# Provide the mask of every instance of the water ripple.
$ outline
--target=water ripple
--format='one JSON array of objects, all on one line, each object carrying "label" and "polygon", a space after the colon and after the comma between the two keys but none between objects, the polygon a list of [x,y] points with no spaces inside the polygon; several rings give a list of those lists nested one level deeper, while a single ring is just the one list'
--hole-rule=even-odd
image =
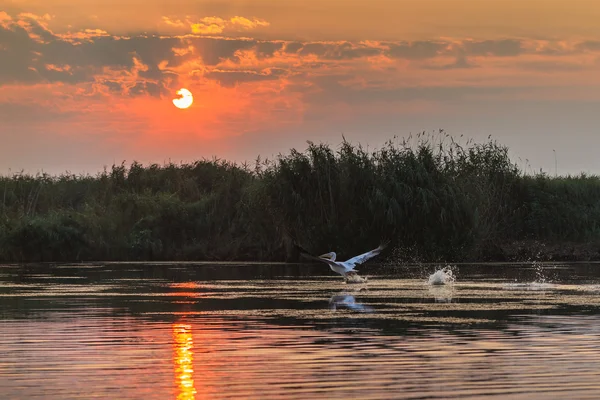
[{"label": "water ripple", "polygon": [[[41,270],[24,278],[11,269],[0,269],[0,383],[3,399],[79,399],[102,398],[135,399],[348,399],[443,399],[508,398],[512,399],[597,398],[600,386],[596,378],[600,365],[600,300],[597,295],[598,283],[557,282],[541,291],[503,281],[468,280],[465,273],[450,287],[427,288],[422,279],[370,279],[368,287],[352,289],[335,279],[179,280],[160,278],[134,279],[145,271],[129,270],[125,276],[91,268],[74,270],[72,277]],[[64,275],[66,266],[57,270]]]}]

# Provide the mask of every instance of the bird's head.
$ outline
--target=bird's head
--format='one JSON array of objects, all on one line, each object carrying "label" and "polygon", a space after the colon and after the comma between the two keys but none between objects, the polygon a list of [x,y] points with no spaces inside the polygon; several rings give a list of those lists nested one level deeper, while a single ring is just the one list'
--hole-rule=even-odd
[{"label": "bird's head", "polygon": [[334,252],[328,252],[330,253],[326,253],[319,256],[319,258],[326,259],[331,261],[335,261],[336,259],[336,253]]}]

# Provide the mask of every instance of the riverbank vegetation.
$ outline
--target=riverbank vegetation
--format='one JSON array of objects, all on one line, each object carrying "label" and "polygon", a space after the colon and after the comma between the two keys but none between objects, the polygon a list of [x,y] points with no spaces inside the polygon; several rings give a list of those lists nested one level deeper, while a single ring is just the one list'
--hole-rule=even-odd
[{"label": "riverbank vegetation", "polygon": [[526,174],[510,159],[508,149],[494,141],[459,143],[442,132],[435,135],[422,134],[402,140],[392,139],[375,152],[345,141],[339,146],[309,143],[305,151],[294,150],[271,161],[257,160],[256,165],[239,165],[219,160],[203,160],[188,164],[142,165],[138,163],[115,165],[96,176],[29,174],[20,173],[0,178],[0,259],[5,262],[117,260],[297,260],[293,241],[318,254],[335,249],[341,259],[375,247],[384,239],[391,240],[387,256],[402,261],[443,261],[450,262],[503,260],[600,258],[600,179],[596,176],[551,177],[544,173]]}]

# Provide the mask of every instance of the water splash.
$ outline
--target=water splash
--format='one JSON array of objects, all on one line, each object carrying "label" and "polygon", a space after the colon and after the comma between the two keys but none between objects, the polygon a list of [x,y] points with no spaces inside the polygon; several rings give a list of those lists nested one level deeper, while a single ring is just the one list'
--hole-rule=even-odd
[{"label": "water splash", "polygon": [[504,285],[504,289],[515,290],[545,290],[554,288],[554,284],[550,283],[549,279],[544,270],[544,266],[540,261],[534,260],[531,264],[535,272],[535,278],[532,282],[520,283],[512,283]]},{"label": "water splash", "polygon": [[452,266],[446,266],[438,270],[429,276],[427,284],[432,285],[442,285],[451,284],[455,282],[456,278],[454,274]]},{"label": "water splash", "polygon": [[532,267],[534,268],[536,277],[534,281],[534,283],[539,283],[541,284],[546,283],[547,279],[546,275],[544,273],[544,268],[543,264],[536,260],[532,262]]},{"label": "water splash", "polygon": [[368,277],[363,277],[359,276],[356,272],[348,272],[344,277],[345,283],[350,284],[356,284],[365,283],[368,281]]},{"label": "water splash", "polygon": [[[417,279],[423,275],[426,266],[422,262],[422,260],[418,253],[418,249],[413,245],[409,246],[402,246],[394,247],[390,252],[389,256],[381,262],[381,266],[388,270],[395,272],[402,270],[402,274],[407,278],[412,278]],[[406,268],[407,265],[411,265],[417,267],[416,269],[410,268]]]}]

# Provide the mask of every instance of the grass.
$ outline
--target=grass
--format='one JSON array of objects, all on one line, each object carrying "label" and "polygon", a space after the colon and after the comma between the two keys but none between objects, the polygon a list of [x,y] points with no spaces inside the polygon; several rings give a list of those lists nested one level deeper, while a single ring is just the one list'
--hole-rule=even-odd
[{"label": "grass", "polygon": [[322,144],[309,143],[305,152],[294,150],[271,161],[258,160],[253,167],[217,160],[201,160],[190,164],[142,165],[138,163],[115,165],[96,176],[64,174],[59,176],[18,174],[0,178],[0,259],[6,262],[116,260],[260,260],[265,261],[296,260],[294,240],[318,254],[334,249],[343,257],[376,247],[382,239],[390,239],[394,254],[401,259],[456,262],[499,259],[498,250],[507,244],[531,241],[554,243],[600,243],[600,181],[597,176],[551,177],[543,173],[526,175],[508,157],[508,149],[494,141],[459,143],[443,132],[435,135],[422,134],[402,140],[390,140],[382,148],[370,152],[345,140],[338,149]]}]

